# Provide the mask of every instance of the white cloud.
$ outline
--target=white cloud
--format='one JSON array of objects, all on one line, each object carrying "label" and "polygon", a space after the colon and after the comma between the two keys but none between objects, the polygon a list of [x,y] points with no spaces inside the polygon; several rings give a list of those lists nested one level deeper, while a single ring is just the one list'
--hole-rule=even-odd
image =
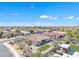
[{"label": "white cloud", "polygon": [[18,13],[11,13],[12,16],[17,16],[21,14]]},{"label": "white cloud", "polygon": [[54,17],[50,16],[49,17],[50,20],[57,19],[58,19],[58,17]]},{"label": "white cloud", "polygon": [[74,19],[76,17],[72,16],[70,16],[66,18],[70,19]]},{"label": "white cloud", "polygon": [[47,20],[48,16],[49,15],[41,15],[40,18],[46,18]]},{"label": "white cloud", "polygon": [[42,18],[52,20],[58,19],[58,17],[52,17],[52,15],[41,15],[40,18]]}]

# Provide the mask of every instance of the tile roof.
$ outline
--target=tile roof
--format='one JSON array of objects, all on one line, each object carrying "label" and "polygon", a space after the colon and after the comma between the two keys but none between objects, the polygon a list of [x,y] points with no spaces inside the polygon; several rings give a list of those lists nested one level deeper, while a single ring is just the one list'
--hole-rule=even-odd
[{"label": "tile roof", "polygon": [[55,36],[53,35],[59,36],[65,34],[64,32],[58,31],[54,31],[50,32],[45,32],[41,34],[49,36]]},{"label": "tile roof", "polygon": [[29,35],[25,37],[28,39],[34,41],[40,41],[45,39],[49,39],[51,37],[47,36],[38,34],[32,34],[34,35]]}]

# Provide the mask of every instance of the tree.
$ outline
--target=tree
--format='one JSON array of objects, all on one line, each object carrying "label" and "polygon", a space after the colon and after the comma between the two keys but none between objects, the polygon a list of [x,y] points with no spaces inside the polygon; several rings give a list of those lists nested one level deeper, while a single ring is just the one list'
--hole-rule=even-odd
[{"label": "tree", "polygon": [[32,45],[32,41],[30,39],[28,42],[28,46]]},{"label": "tree", "polygon": [[1,30],[0,34],[0,38],[2,38],[3,33],[4,34]]},{"label": "tree", "polygon": [[30,30],[30,33],[34,34],[34,30]]},{"label": "tree", "polygon": [[11,37],[14,37],[14,35],[15,34],[11,33]]}]

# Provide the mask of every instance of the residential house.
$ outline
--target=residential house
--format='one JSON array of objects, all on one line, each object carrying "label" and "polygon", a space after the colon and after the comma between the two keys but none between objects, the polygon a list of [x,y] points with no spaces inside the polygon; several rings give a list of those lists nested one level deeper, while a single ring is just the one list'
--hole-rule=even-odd
[{"label": "residential house", "polygon": [[28,40],[31,40],[33,45],[40,46],[49,42],[50,37],[48,36],[37,34],[33,34],[31,35],[25,36],[24,38]]}]

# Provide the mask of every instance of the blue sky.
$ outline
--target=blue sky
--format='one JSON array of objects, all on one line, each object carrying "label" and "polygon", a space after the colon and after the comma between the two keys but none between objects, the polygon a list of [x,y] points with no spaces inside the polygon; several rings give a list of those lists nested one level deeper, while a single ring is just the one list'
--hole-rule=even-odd
[{"label": "blue sky", "polygon": [[19,25],[17,26],[21,25],[22,27],[22,25],[29,26],[36,26],[34,25],[39,26],[78,26],[79,24],[79,3],[77,2],[73,3],[75,2],[70,3],[72,2],[38,2],[40,3],[34,2],[0,2],[0,25],[13,25],[11,26],[15,25]]}]

